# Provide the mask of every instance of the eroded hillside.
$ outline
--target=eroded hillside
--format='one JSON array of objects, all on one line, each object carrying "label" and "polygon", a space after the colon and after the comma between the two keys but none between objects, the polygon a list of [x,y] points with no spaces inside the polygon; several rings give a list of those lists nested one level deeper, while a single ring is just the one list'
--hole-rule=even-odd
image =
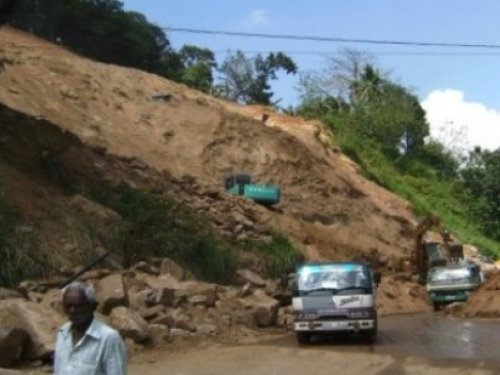
[{"label": "eroded hillside", "polygon": [[[13,198],[25,212],[24,219],[34,226],[42,226],[56,202],[71,205],[75,200],[74,194],[90,184],[123,180],[145,188],[176,195],[195,209],[208,213],[221,233],[227,237],[236,237],[241,229],[257,235],[277,230],[286,232],[310,259],[345,259],[364,253],[378,253],[387,256],[408,256],[412,243],[413,215],[407,202],[363,178],[354,164],[329,144],[328,135],[321,125],[274,113],[266,108],[241,106],[212,98],[157,76],[135,70],[93,62],[22,32],[5,28],[0,31],[0,39],[4,41],[1,53],[6,59],[6,69],[0,76],[1,127],[1,167]],[[258,182],[280,184],[284,197],[276,210],[268,210],[243,199],[233,198],[223,192],[222,181],[224,174],[241,171],[251,173]],[[73,188],[69,194],[61,188],[69,185]],[[54,236],[47,236],[47,244],[54,240]]]}]

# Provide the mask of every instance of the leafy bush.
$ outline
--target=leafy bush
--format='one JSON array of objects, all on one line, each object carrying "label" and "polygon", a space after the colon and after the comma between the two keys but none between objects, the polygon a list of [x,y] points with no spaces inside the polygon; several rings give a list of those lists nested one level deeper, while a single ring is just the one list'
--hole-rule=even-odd
[{"label": "leafy bush", "polygon": [[274,233],[272,236],[270,241],[249,241],[241,244],[244,249],[248,251],[252,251],[265,257],[266,272],[272,277],[279,277],[283,274],[293,272],[297,264],[304,261],[305,259],[304,255],[296,248],[295,248],[286,235],[279,233]]},{"label": "leafy bush", "polygon": [[126,221],[126,225],[112,240],[111,246],[114,251],[121,253],[126,267],[138,261],[153,257],[168,257],[178,262],[199,277],[212,282],[227,283],[232,279],[237,266],[238,261],[236,253],[216,238],[210,227],[210,223],[205,219],[171,200],[159,198],[144,192],[122,185],[115,190],[100,187],[90,192],[91,197],[100,203],[113,209],[121,215]]},{"label": "leafy bush", "polygon": [[7,200],[1,190],[0,193],[0,270],[0,285],[7,286],[12,286],[17,278],[16,273],[16,269],[19,266],[13,258],[14,255],[9,247],[9,240],[14,233],[16,222],[15,212],[13,207]]},{"label": "leafy bush", "polygon": [[18,223],[17,213],[15,207],[11,205],[0,185],[0,286],[14,288],[23,280],[30,278],[34,278],[46,275],[48,271],[48,265],[37,258],[39,247],[38,240],[34,233],[28,231],[16,230]]},{"label": "leafy bush", "polygon": [[432,167],[417,161],[407,162],[406,166],[398,160],[390,160],[371,143],[365,140],[348,137],[336,137],[342,140],[340,147],[349,156],[354,156],[353,160],[358,163],[364,176],[381,186],[408,200],[412,205],[413,210],[416,215],[422,218],[431,212],[441,217],[447,228],[460,240],[474,245],[484,254],[497,258],[500,254],[500,244],[484,235],[477,225],[477,221],[468,213],[467,204],[464,200],[470,199],[465,196],[463,191],[459,190],[450,178],[451,173],[436,173]]}]

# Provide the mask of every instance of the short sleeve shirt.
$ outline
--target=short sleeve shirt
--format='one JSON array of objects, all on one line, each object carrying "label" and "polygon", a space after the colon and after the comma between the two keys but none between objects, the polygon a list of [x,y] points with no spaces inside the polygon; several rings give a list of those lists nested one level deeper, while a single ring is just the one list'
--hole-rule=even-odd
[{"label": "short sleeve shirt", "polygon": [[71,331],[71,323],[67,323],[62,327],[58,333],[56,342],[54,362],[54,375],[127,375],[127,361],[126,348],[120,334],[115,330],[96,319],[94,319],[81,340],[74,346]]}]

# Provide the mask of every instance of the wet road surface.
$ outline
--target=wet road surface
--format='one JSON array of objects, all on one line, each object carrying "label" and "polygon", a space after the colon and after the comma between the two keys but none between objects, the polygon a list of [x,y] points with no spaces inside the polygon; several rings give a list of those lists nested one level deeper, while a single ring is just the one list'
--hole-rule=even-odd
[{"label": "wet road surface", "polygon": [[381,375],[406,374],[500,374],[500,356],[497,342],[500,342],[500,321],[471,321],[447,318],[439,314],[423,314],[386,317],[379,320],[379,338],[376,345],[366,345],[354,337],[319,339],[308,345],[298,345],[293,334],[281,335],[250,344],[231,346],[221,345],[200,349],[189,349],[182,353],[167,353],[159,363],[132,366],[130,375],[152,375],[168,373],[174,375],[207,375],[211,374],[254,375],[286,374],[291,375],[340,373],[344,375],[353,374],[376,374]]},{"label": "wet road surface", "polygon": [[[364,345],[356,337],[326,338],[317,337],[310,346],[314,348],[322,347],[340,351],[361,351],[385,355],[421,357],[432,360],[465,360],[494,361],[500,361],[500,355],[498,345],[500,341],[500,321],[465,320],[446,317],[441,314],[406,314],[380,318],[379,323],[379,336],[376,344],[372,346]],[[291,347],[296,346],[293,336],[277,339],[277,344]]]},{"label": "wet road surface", "polygon": [[500,361],[499,345],[500,341],[500,322],[496,321],[465,320],[445,317],[440,314],[423,314],[411,316],[395,316],[382,319],[380,326],[380,343],[374,347],[376,352],[385,354],[389,352],[422,357],[432,359],[451,359],[491,361]]}]

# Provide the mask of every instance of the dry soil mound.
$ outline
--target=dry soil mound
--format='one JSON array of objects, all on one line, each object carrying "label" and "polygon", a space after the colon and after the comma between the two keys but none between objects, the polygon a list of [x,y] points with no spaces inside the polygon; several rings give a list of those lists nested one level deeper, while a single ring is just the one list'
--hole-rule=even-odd
[{"label": "dry soil mound", "polygon": [[473,318],[500,318],[500,272],[494,272],[488,277],[484,284],[480,286],[464,305],[459,305],[454,309],[451,305],[450,310],[455,314],[462,317]]},{"label": "dry soil mound", "polygon": [[[147,168],[160,173],[165,171],[178,180],[191,175],[198,186],[220,189],[223,176],[228,172],[245,171],[253,174],[257,181],[278,183],[283,189],[283,200],[278,210],[265,215],[266,225],[287,232],[311,259],[343,259],[352,257],[360,251],[395,256],[408,255],[411,247],[412,213],[407,202],[361,177],[354,164],[330,146],[321,125],[274,113],[266,108],[241,106],[212,98],[157,76],[136,70],[93,62],[25,33],[7,28],[0,30],[1,55],[7,59],[6,69],[0,76],[0,99],[4,117],[0,131],[0,137],[14,149],[26,151],[21,128],[15,138],[12,129],[22,127],[9,113],[14,110],[38,120],[31,125],[38,138],[37,144],[43,144],[43,133],[52,124],[78,139],[87,147],[103,154],[138,160]],[[69,169],[82,162],[75,153],[62,148],[57,158]],[[209,208],[213,215],[221,214],[222,203],[215,203]],[[268,113],[268,120],[262,121],[262,113]],[[3,132],[9,127],[10,133]]]}]

